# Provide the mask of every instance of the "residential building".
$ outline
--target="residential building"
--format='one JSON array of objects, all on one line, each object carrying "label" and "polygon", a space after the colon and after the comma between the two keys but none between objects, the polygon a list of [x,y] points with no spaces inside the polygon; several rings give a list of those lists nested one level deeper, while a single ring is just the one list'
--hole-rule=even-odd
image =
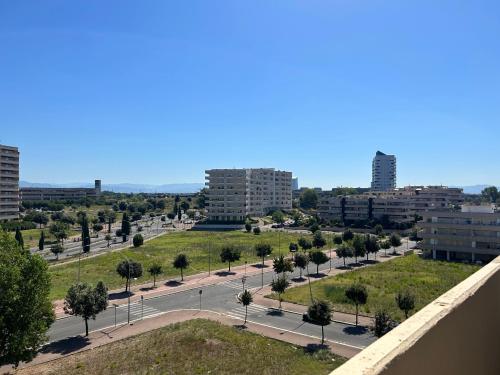
[{"label": "residential building", "polygon": [[432,258],[437,259],[475,261],[481,260],[487,262],[500,255],[500,212],[496,212],[493,205],[479,206],[473,206],[463,205],[460,211],[454,210],[434,210],[422,213],[423,219],[417,224],[423,229],[420,235],[423,239],[421,245],[422,249],[432,252]]},{"label": "residential building", "polygon": [[0,221],[4,221],[19,218],[19,152],[17,147],[15,147],[0,145]]},{"label": "residential building", "polygon": [[41,201],[76,200],[90,198],[96,198],[100,196],[101,192],[101,180],[95,180],[93,188],[58,188],[36,187],[22,187],[20,190],[21,201]]},{"label": "residential building", "polygon": [[343,222],[367,221],[374,219],[398,223],[409,223],[415,220],[415,216],[432,209],[453,207],[462,204],[464,200],[462,189],[439,186],[406,186],[408,187],[382,192],[370,192],[362,194],[342,196],[336,196],[331,192],[324,192],[319,196],[318,207],[318,213],[321,217],[329,220],[333,219]]},{"label": "residential building", "polygon": [[248,216],[258,217],[266,215],[269,211],[277,209],[288,210],[292,208],[292,172],[281,171],[270,168],[262,168],[258,169],[214,169],[205,171],[208,190],[208,203],[207,208],[209,221],[223,221],[234,222],[243,221]]},{"label": "residential building", "polygon": [[294,177],[296,178],[292,178],[292,190],[297,191],[295,190],[299,190],[299,186],[298,177]]},{"label": "residential building", "polygon": [[371,189],[374,191],[388,191],[396,188],[396,157],[393,155],[387,155],[381,151],[377,151],[375,156],[372,162],[372,178]]}]

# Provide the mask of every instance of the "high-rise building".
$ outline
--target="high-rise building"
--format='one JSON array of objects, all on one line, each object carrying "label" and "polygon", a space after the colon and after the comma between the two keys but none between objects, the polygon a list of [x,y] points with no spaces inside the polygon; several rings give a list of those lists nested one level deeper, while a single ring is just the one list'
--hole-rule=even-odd
[{"label": "high-rise building", "polygon": [[294,177],[296,178],[292,178],[292,190],[299,190],[299,186],[298,177]]},{"label": "high-rise building", "polygon": [[372,162],[372,176],[371,191],[387,191],[396,188],[396,159],[395,155],[388,155],[378,150]]},{"label": "high-rise building", "polygon": [[15,147],[0,145],[0,221],[4,221],[12,219],[17,219],[19,216],[19,152],[17,147]]},{"label": "high-rise building", "polygon": [[207,208],[209,220],[221,222],[241,222],[248,216],[258,217],[266,215],[269,211],[277,209],[288,210],[292,208],[292,172],[279,171],[272,168],[261,168],[259,169],[214,169],[205,171],[208,189],[208,203]]}]

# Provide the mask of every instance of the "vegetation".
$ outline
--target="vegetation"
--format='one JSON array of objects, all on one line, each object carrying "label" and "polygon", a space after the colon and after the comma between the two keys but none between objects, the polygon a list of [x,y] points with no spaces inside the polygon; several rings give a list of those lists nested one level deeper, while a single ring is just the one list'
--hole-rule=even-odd
[{"label": "vegetation", "polygon": [[181,273],[181,281],[183,281],[183,270],[189,267],[189,261],[186,255],[181,253],[177,255],[173,262],[173,266],[175,269],[179,269]]},{"label": "vegetation", "polygon": [[241,251],[238,249],[232,246],[226,246],[221,249],[220,256],[220,258],[222,263],[228,262],[228,271],[231,272],[231,262],[234,262],[239,260],[241,256]]},{"label": "vegetation", "polygon": [[295,255],[294,253],[294,263],[295,267],[298,267],[300,271],[300,279],[302,279],[303,270],[306,268],[309,261],[309,257],[305,254],[300,253],[296,253]]},{"label": "vegetation", "polygon": [[0,366],[7,364],[12,364],[16,366],[22,361],[29,361],[35,357],[37,349],[46,341],[46,332],[54,320],[52,305],[49,299],[50,278],[48,272],[47,263],[38,255],[34,255],[22,250],[11,236],[5,232],[0,231],[0,329],[1,334],[0,343]]},{"label": "vegetation", "polygon": [[281,273],[289,272],[293,272],[293,265],[291,260],[282,255],[273,259],[273,266],[274,272],[278,274]]},{"label": "vegetation", "polygon": [[307,317],[309,321],[313,323],[321,326],[322,337],[321,344],[324,345],[324,326],[331,324],[331,316],[332,312],[330,304],[326,301],[322,301],[318,300],[313,302],[308,308]]},{"label": "vegetation", "polygon": [[247,318],[248,306],[253,302],[253,298],[251,293],[247,290],[245,290],[241,295],[239,298],[239,299],[243,306],[245,306],[245,317],[244,324],[246,324],[247,320]]},{"label": "vegetation", "polygon": [[405,317],[407,320],[409,312],[415,308],[415,297],[412,293],[408,291],[403,291],[405,292],[400,292],[397,294],[395,299],[398,306],[400,310],[401,310],[405,313]]},{"label": "vegetation", "polygon": [[318,197],[316,191],[312,189],[305,189],[300,196],[299,201],[300,207],[304,209],[314,209],[317,207]]},{"label": "vegetation", "polygon": [[336,253],[338,257],[343,259],[344,265],[345,268],[346,266],[346,260],[347,258],[351,258],[354,254],[353,248],[349,245],[347,244],[343,244],[336,249]]},{"label": "vegetation", "polygon": [[328,262],[329,258],[323,251],[319,250],[314,250],[316,251],[311,251],[309,255],[310,261],[316,265],[317,267],[316,274],[319,275],[319,266],[324,263]]},{"label": "vegetation", "polygon": [[200,374],[260,374],[264,375],[285,374],[293,375],[310,374],[328,374],[343,363],[345,359],[331,354],[326,350],[311,352],[293,345],[207,320],[198,319],[172,325],[105,345],[42,365],[20,371],[20,375],[42,373],[50,375],[69,374],[80,375],[87,374],[100,375],[141,374],[150,373],[183,375]]},{"label": "vegetation", "polygon": [[260,227],[254,227],[253,230],[254,235],[260,235],[261,231]]},{"label": "vegetation", "polygon": [[368,293],[366,289],[363,285],[357,283],[352,285],[346,289],[345,294],[348,300],[354,304],[356,308],[356,326],[358,325],[359,305],[363,305],[366,304],[368,297]]},{"label": "vegetation", "polygon": [[271,290],[276,293],[278,294],[279,303],[279,307],[281,310],[282,299],[282,295],[290,285],[290,284],[285,274],[283,274],[272,280],[271,285]]},{"label": "vegetation", "polygon": [[[334,305],[337,311],[354,312],[355,310],[345,295],[345,290],[354,283],[359,283],[365,286],[370,296],[366,305],[360,307],[360,312],[372,315],[378,310],[385,309],[394,319],[399,321],[403,319],[404,315],[395,302],[396,294],[402,290],[411,290],[415,297],[415,312],[469,276],[481,267],[476,265],[429,260],[421,258],[413,254],[370,266],[326,278],[311,284],[314,298],[328,300]],[[283,300],[308,305],[310,301],[309,286],[306,285],[289,289],[283,296]]]},{"label": "vegetation", "polygon": [[386,310],[382,309],[379,309],[375,314],[374,334],[378,337],[381,337],[394,328],[396,324],[391,318],[389,314]]},{"label": "vegetation", "polygon": [[142,266],[140,263],[133,261],[127,259],[122,261],[117,265],[116,270],[117,274],[122,278],[126,280],[125,292],[130,291],[130,283],[131,279],[138,278],[142,276],[143,271]]},{"label": "vegetation", "polygon": [[157,276],[162,274],[163,272],[162,266],[160,264],[154,263],[156,264],[152,264],[149,268],[148,271],[153,278],[153,288],[157,287],[156,286],[156,278]]},{"label": "vegetation", "polygon": [[264,265],[265,259],[265,257],[270,255],[272,252],[272,248],[270,244],[266,243],[255,244],[255,249],[256,255],[262,259],[262,265]]},{"label": "vegetation", "polygon": [[133,246],[137,248],[138,247],[142,246],[144,242],[144,239],[142,235],[138,233],[134,235],[133,240]]}]

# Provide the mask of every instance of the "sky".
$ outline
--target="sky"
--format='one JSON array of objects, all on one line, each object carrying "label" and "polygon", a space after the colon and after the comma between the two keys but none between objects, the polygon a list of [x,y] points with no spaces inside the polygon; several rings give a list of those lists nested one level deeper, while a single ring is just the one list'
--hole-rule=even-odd
[{"label": "sky", "polygon": [[90,182],[99,177],[105,183],[133,183],[156,184],[204,181],[204,171],[211,168],[270,167],[292,171],[302,186],[370,186],[371,162],[376,150],[397,155],[398,185],[419,184],[467,185],[500,183],[500,2],[476,0],[331,0],[175,1],[171,0],[125,1],[78,0],[16,1],[0,0],[0,143],[20,147],[22,180],[51,183]]}]

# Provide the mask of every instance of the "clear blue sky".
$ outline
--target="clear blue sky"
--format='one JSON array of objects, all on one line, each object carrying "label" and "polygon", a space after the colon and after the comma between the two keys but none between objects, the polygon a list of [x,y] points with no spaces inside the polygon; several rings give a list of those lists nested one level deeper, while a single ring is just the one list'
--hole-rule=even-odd
[{"label": "clear blue sky", "polygon": [[398,184],[435,184],[466,185],[481,183],[500,184],[500,5],[498,1],[421,0],[239,1],[162,1],[14,1],[0,0],[0,143],[19,146],[21,153],[21,179],[36,182],[85,182],[101,177],[104,183],[119,182],[145,183],[204,182],[204,169],[222,167],[272,167],[294,171],[303,186],[368,186],[371,178],[371,159],[377,150],[398,155]]}]

